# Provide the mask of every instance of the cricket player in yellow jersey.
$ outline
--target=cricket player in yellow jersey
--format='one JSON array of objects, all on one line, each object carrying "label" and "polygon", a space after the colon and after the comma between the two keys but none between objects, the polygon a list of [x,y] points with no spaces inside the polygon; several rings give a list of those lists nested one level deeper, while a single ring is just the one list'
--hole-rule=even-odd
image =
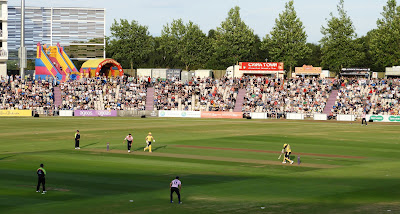
[{"label": "cricket player in yellow jersey", "polygon": [[294,161],[290,160],[291,148],[289,144],[284,144],[283,146],[282,153],[284,153],[285,154],[284,159],[285,160],[281,163],[286,163],[287,160],[290,164],[293,164],[293,162]]},{"label": "cricket player in yellow jersey", "polygon": [[148,148],[150,153],[151,151],[152,153],[151,141],[155,142],[155,141],[154,137],[153,137],[151,132],[149,132],[147,137],[145,138],[147,146],[144,148],[144,150],[145,152]]}]

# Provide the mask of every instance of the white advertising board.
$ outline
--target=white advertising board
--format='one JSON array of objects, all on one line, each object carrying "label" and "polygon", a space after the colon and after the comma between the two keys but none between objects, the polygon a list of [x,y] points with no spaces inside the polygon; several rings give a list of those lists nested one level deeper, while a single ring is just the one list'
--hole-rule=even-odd
[{"label": "white advertising board", "polygon": [[73,112],[75,111],[72,110],[60,110],[59,112],[59,116],[73,116]]},{"label": "white advertising board", "polygon": [[304,114],[296,113],[287,113],[286,118],[286,119],[293,120],[304,120]]},{"label": "white advertising board", "polygon": [[159,117],[173,117],[190,118],[201,118],[201,112],[199,111],[166,111],[162,110],[160,111],[159,112]]},{"label": "white advertising board", "polygon": [[314,114],[313,116],[314,120],[327,120],[327,114]]},{"label": "white advertising board", "polygon": [[250,115],[252,119],[267,119],[267,113],[263,113],[251,112]]},{"label": "white advertising board", "polygon": [[340,114],[338,115],[337,116],[337,121],[355,121],[356,116],[354,115],[344,115]]},{"label": "white advertising board", "polygon": [[366,119],[367,121],[372,120],[374,121],[372,122],[400,122],[400,116],[398,115],[366,115]]},{"label": "white advertising board", "polygon": [[137,76],[140,77],[152,77],[152,69],[137,69]]}]

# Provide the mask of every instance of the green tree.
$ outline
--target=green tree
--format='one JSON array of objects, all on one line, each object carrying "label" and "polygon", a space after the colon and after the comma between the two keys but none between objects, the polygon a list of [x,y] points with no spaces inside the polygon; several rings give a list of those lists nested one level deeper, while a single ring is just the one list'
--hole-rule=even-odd
[{"label": "green tree", "polygon": [[182,18],[177,20],[173,20],[171,24],[165,25],[162,31],[160,49],[167,55],[180,61],[184,65],[186,70],[194,67],[198,67],[204,64],[207,60],[207,52],[209,44],[207,37],[201,30],[199,26],[190,21],[186,24],[183,23]]},{"label": "green tree", "polygon": [[240,17],[240,9],[237,5],[229,11],[228,16],[225,21],[222,22],[220,27],[218,27],[215,34],[215,38],[212,42],[214,51],[213,59],[219,61],[220,68],[225,68],[231,65],[235,64],[239,61],[245,61],[252,60],[252,52],[256,37],[255,36],[253,30],[248,27]]},{"label": "green tree", "polygon": [[350,18],[347,13],[344,9],[344,1],[340,0],[337,7],[338,13],[338,17],[335,17],[331,12],[330,15],[331,19],[327,20],[327,27],[322,26],[321,31],[323,37],[320,42],[322,46],[322,66],[325,68],[337,73],[344,67],[355,66],[360,60],[364,54],[361,50],[362,48],[360,44],[354,41],[357,37],[355,32],[355,28]]},{"label": "green tree", "polygon": [[107,45],[108,43],[107,51],[111,51],[111,57],[119,61],[124,65],[128,64],[130,67],[132,69],[146,60],[146,59],[153,48],[153,43],[152,38],[149,34],[148,27],[140,25],[137,21],[132,20],[130,24],[126,19],[120,19],[120,23],[115,20],[110,29],[111,33],[111,37],[106,40],[108,40]]},{"label": "green tree", "polygon": [[262,49],[268,49],[268,51],[272,61],[277,61],[284,62],[285,67],[288,68],[290,73],[293,71],[293,67],[297,65],[299,61],[303,59],[312,52],[306,44],[307,40],[307,35],[304,29],[303,23],[301,21],[297,16],[296,12],[293,5],[293,0],[291,0],[285,4],[285,9],[280,15],[279,13],[279,18],[275,19],[275,25],[269,36],[268,33],[264,39]]},{"label": "green tree", "polygon": [[182,38],[184,33],[185,27],[183,21],[180,19],[176,20],[173,20],[171,24],[168,24],[164,25],[162,30],[161,35],[158,40],[159,44],[160,45],[156,48],[160,53],[162,57],[163,62],[162,64],[166,66],[171,68],[175,67],[180,67],[178,57],[177,57],[180,46],[180,41]]},{"label": "green tree", "polygon": [[254,34],[255,40],[254,44],[250,53],[250,60],[253,61],[257,62],[261,62],[265,61],[265,60],[270,58],[267,50],[261,48],[262,46],[262,42],[259,36]]},{"label": "green tree", "polygon": [[399,65],[400,61],[400,6],[397,6],[396,0],[388,0],[386,5],[383,7],[382,18],[377,20],[377,29],[371,33],[370,50],[371,57],[374,59],[374,65],[379,71],[384,71],[385,67]]},{"label": "green tree", "polygon": [[372,57],[370,50],[372,35],[375,33],[376,29],[372,29],[374,30],[369,31],[366,35],[356,39],[355,40],[356,43],[361,46],[361,51],[363,54],[358,63],[356,63],[357,68],[358,67],[362,67],[371,68],[372,72],[373,71],[381,70],[375,65],[375,59],[376,58]]},{"label": "green tree", "polygon": [[307,47],[311,50],[311,53],[307,55],[297,63],[298,66],[307,65],[314,65],[312,66],[317,67],[321,66],[321,54],[322,54],[321,50],[321,46],[318,44],[310,43],[306,43]]}]

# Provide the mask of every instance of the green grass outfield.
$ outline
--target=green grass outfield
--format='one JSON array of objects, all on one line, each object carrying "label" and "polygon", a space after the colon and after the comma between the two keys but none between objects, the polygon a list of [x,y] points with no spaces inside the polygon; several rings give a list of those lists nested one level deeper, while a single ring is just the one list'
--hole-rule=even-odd
[{"label": "green grass outfield", "polygon": [[[273,120],[246,120],[135,118],[0,118],[0,213],[52,213],[246,213],[400,213],[400,125],[372,123],[366,127],[356,123]],[[183,204],[169,204],[169,183],[178,174],[183,184],[182,193]],[[43,162],[47,171],[46,184],[49,192],[44,195],[34,192],[37,180],[36,169]],[[294,165],[283,165],[278,159],[279,153],[284,142],[292,145]],[[143,152],[145,137],[150,130],[157,141],[153,145],[153,153]],[[128,154],[123,139],[129,132],[134,135],[133,153]],[[81,150],[74,150],[74,133],[77,128],[81,131]],[[111,151],[106,151],[106,142],[110,142]],[[302,164],[296,164],[300,152]]]}]

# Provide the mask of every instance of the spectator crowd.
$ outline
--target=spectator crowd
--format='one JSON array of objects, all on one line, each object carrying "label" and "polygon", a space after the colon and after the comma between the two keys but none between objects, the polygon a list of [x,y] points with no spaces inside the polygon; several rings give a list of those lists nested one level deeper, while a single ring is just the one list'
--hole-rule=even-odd
[{"label": "spectator crowd", "polygon": [[116,77],[118,78],[84,78],[80,80],[60,83],[61,94],[62,102],[61,109],[66,110],[145,110],[146,92],[145,80],[137,80],[133,78],[129,79]]},{"label": "spectator crowd", "polygon": [[[255,76],[247,76],[240,78],[230,78],[224,77],[219,79],[205,78],[194,78],[188,81],[172,80],[149,80],[145,78],[120,77],[112,78],[85,78],[75,81],[68,81],[59,84],[61,105],[55,105],[55,82],[46,80],[28,80],[22,79],[18,76],[8,76],[0,78],[0,110],[29,109],[41,113],[60,110],[145,110],[147,90],[150,86],[154,88],[154,102],[153,109],[160,110],[209,111],[233,111],[236,107],[245,112],[266,112],[271,115],[277,115],[282,116],[286,113],[303,113],[307,114],[322,113],[326,105],[332,90],[337,88],[338,92],[335,103],[331,111],[331,115],[342,114],[353,114],[359,116],[363,114],[400,115],[400,79],[375,79],[371,80],[360,78],[323,79],[319,78],[301,78],[283,79]],[[240,89],[244,95],[244,102],[237,103]]]},{"label": "spectator crowd", "polygon": [[246,89],[245,102],[243,106],[243,111],[248,112],[266,112],[272,115],[282,115],[285,113],[321,113],[323,111],[330,93],[333,87],[333,83],[330,79],[308,78],[298,78],[286,80],[261,77],[251,77],[245,80]]},{"label": "spectator crowd", "polygon": [[400,79],[375,79],[371,80],[365,79],[354,79],[345,79],[341,84],[336,102],[332,110],[334,114],[352,114],[360,116],[365,112],[367,114],[392,115],[400,115],[400,109],[399,103],[400,97]]},{"label": "spectator crowd", "polygon": [[236,79],[223,78],[219,79],[203,78],[205,79],[195,79],[186,82],[176,81],[157,81],[154,86],[155,90],[154,97],[154,107],[158,110],[169,110],[212,111],[233,111],[238,92],[238,85],[239,81]]}]

